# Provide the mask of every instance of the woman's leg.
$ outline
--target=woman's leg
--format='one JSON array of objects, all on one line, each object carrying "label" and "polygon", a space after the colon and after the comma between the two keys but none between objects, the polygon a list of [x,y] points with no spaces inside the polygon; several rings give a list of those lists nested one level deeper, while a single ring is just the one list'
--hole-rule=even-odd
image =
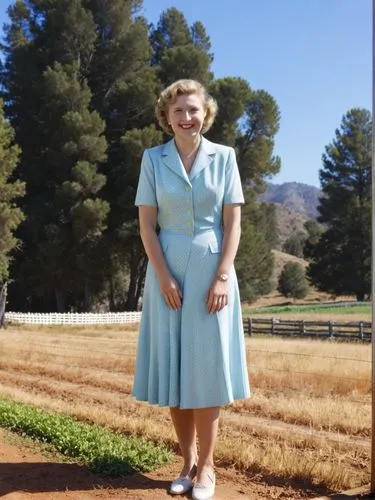
[{"label": "woman's leg", "polygon": [[199,456],[197,476],[197,483],[207,483],[207,475],[212,476],[212,469],[214,465],[214,452],[218,430],[220,407],[214,407],[210,408],[194,409],[195,424],[197,432],[199,445]]},{"label": "woman's leg", "polygon": [[170,412],[172,420],[177,436],[184,461],[184,466],[181,472],[181,475],[188,475],[193,467],[197,462],[198,454],[197,454],[196,431],[194,417],[194,410],[182,410],[177,407],[171,407]]}]

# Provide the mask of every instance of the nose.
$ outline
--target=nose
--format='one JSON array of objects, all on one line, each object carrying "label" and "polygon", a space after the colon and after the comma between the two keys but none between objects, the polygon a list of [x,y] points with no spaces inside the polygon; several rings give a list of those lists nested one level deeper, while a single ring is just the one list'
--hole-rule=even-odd
[{"label": "nose", "polygon": [[191,120],[191,115],[189,111],[190,110],[186,110],[183,115],[184,120],[189,121]]}]

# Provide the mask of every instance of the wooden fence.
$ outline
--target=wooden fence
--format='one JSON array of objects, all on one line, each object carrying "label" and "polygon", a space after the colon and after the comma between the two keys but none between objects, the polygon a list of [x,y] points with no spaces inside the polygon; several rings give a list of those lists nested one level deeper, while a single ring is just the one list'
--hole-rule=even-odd
[{"label": "wooden fence", "polygon": [[322,338],[346,340],[350,340],[371,341],[371,334],[372,322],[345,322],[323,321],[287,320],[283,320],[274,318],[270,319],[244,318],[244,333],[250,336],[254,334],[266,334],[284,336],[292,336]]},{"label": "wooden fence", "polygon": [[[292,336],[350,340],[371,341],[371,322],[346,322],[291,320],[283,320],[275,318],[269,319],[248,318],[244,318],[244,333],[250,336],[254,334],[265,334],[283,336]],[[5,319],[6,323],[21,324],[60,325],[98,325],[139,323],[141,318],[141,312],[95,313],[27,313],[5,312]]]},{"label": "wooden fence", "polygon": [[95,325],[139,323],[141,316],[141,312],[121,312],[115,313],[111,312],[103,313],[26,313],[6,312],[5,317],[6,323],[51,325]]}]

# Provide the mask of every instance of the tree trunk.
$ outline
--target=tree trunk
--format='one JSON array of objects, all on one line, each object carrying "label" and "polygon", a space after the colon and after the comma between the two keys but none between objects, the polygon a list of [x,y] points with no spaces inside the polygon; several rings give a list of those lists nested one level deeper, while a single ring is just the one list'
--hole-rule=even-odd
[{"label": "tree trunk", "polygon": [[84,280],[84,312],[92,312],[92,296],[90,288],[89,281],[86,277]]},{"label": "tree trunk", "polygon": [[137,248],[131,250],[130,267],[130,281],[128,290],[127,299],[125,305],[125,310],[130,311],[136,311],[138,307],[138,304],[142,287],[144,281],[147,264],[147,258],[144,253],[145,252],[140,253]]},{"label": "tree trunk", "polygon": [[356,297],[357,301],[363,302],[365,299],[365,293],[362,291],[360,291],[356,293]]},{"label": "tree trunk", "polygon": [[56,300],[57,312],[62,313],[66,312],[65,311],[65,295],[63,291],[56,288],[55,289],[55,296]]},{"label": "tree trunk", "polygon": [[146,256],[145,256],[143,260],[143,261],[137,282],[136,301],[136,305],[137,305],[135,310],[138,310],[139,306],[139,303],[141,295],[143,288],[144,280],[146,272],[148,260]]},{"label": "tree trunk", "polygon": [[7,284],[6,282],[0,290],[0,328],[4,328],[6,327],[5,318],[6,300],[7,292]]},{"label": "tree trunk", "polygon": [[113,312],[116,310],[115,298],[114,297],[114,291],[113,278],[111,273],[108,277],[109,289],[109,309],[112,313]]}]

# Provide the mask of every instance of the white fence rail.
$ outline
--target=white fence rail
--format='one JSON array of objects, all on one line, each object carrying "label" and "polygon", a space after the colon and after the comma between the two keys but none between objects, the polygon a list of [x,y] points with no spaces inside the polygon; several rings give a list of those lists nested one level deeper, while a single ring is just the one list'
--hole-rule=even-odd
[{"label": "white fence rail", "polygon": [[5,312],[5,321],[10,324],[28,324],[51,325],[91,325],[98,324],[103,325],[114,324],[139,323],[141,316],[141,312],[95,313],[27,313]]}]

